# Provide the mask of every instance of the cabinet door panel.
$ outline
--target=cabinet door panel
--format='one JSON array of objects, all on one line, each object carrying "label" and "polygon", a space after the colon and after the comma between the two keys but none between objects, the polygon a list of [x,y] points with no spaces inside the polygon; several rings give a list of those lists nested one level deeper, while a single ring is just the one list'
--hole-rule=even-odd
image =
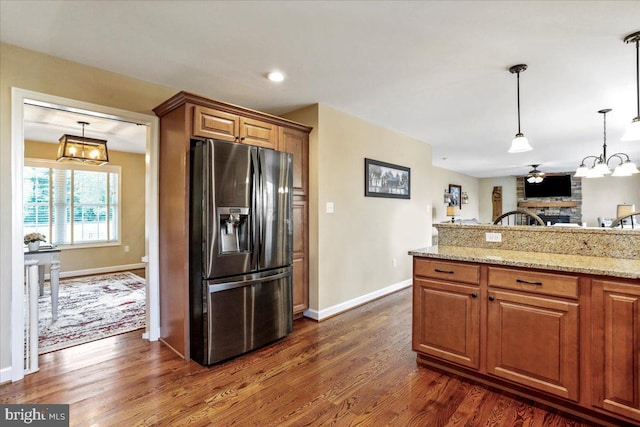
[{"label": "cabinet door panel", "polygon": [[279,138],[279,150],[293,154],[293,185],[294,195],[301,196],[305,196],[307,192],[308,154],[308,134],[297,130],[281,127]]},{"label": "cabinet door panel", "polygon": [[299,314],[308,308],[308,281],[307,218],[307,205],[306,201],[294,200],[293,207],[293,310],[294,314]]},{"label": "cabinet door panel", "polygon": [[200,106],[194,106],[193,135],[205,138],[211,138],[229,141],[235,141],[239,133],[239,117],[236,115]]},{"label": "cabinet door panel", "polygon": [[488,301],[487,371],[494,375],[569,399],[578,401],[578,372],[579,309],[577,304],[554,299],[507,293],[490,290],[489,297],[494,299]]},{"label": "cabinet door panel", "polygon": [[257,146],[274,149],[277,149],[278,127],[275,125],[257,120],[241,117],[240,120],[240,139],[242,143]]},{"label": "cabinet door panel", "polygon": [[593,397],[595,405],[606,410],[640,421],[640,287],[610,281],[594,280],[592,285],[593,299],[593,368],[595,373]]},{"label": "cabinet door panel", "polygon": [[475,369],[479,368],[479,307],[478,288],[419,279],[414,279],[414,311],[413,334],[413,350],[431,355]]}]

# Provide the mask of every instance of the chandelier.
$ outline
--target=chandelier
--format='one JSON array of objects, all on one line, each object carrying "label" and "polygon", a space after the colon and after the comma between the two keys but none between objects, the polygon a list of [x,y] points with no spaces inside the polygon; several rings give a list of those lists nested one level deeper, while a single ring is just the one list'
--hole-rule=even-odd
[{"label": "chandelier", "polygon": [[89,122],[80,121],[76,122],[82,126],[82,136],[77,136],[65,134],[59,139],[58,154],[57,161],[77,161],[89,164],[100,165],[108,163],[107,141],[105,140],[90,138],[84,136],[84,131],[85,125],[89,125]]},{"label": "chandelier", "polygon": [[[579,177],[596,178],[611,174],[613,176],[629,176],[636,173],[640,173],[635,164],[630,159],[628,155],[624,153],[615,153],[608,157],[606,151],[607,147],[606,140],[606,114],[612,109],[604,109],[597,112],[603,115],[604,135],[603,150],[602,154],[595,156],[588,156],[583,159],[580,165],[576,170],[575,177]],[[612,173],[609,167],[609,162],[615,159],[620,162]],[[590,167],[584,162],[593,158],[593,162]]]}]

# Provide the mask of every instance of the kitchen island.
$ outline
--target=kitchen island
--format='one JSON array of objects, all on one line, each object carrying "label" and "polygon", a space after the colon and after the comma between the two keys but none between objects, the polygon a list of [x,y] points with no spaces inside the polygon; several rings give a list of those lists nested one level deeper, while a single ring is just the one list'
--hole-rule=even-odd
[{"label": "kitchen island", "polygon": [[[413,250],[408,253],[413,256],[413,346],[418,362],[490,385],[600,423],[611,425],[639,424],[640,420],[640,260],[636,254],[640,249],[640,231],[610,232],[606,230],[548,230],[553,227],[519,227],[438,225],[439,241],[449,244]],[[501,242],[486,242],[485,233],[500,233]],[[493,249],[489,243],[500,243]]]}]

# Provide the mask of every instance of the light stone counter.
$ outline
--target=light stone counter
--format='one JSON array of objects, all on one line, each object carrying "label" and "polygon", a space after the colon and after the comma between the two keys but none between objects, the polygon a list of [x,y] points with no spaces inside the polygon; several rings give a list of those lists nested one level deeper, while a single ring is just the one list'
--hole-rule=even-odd
[{"label": "light stone counter", "polygon": [[409,255],[421,257],[482,263],[528,268],[532,268],[563,272],[580,273],[594,275],[601,275],[620,278],[640,279],[640,260],[577,255],[497,249],[482,248],[462,246],[441,246],[428,247],[409,251]]},{"label": "light stone counter", "polygon": [[[612,229],[602,228],[514,226],[480,225],[438,224],[434,225],[438,231],[438,244],[444,246],[456,246],[531,252],[578,255],[590,257],[620,258],[625,259],[640,260],[640,229]],[[486,233],[500,234],[501,242],[487,242]]]}]

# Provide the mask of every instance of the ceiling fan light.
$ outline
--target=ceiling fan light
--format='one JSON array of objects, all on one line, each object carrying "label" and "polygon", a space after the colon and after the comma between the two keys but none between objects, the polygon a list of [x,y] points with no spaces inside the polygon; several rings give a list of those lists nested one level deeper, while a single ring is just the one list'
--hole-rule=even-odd
[{"label": "ceiling fan light", "polygon": [[631,141],[640,141],[640,117],[635,117],[632,122],[628,127],[626,131],[621,140],[626,142]]},{"label": "ceiling fan light", "polygon": [[530,151],[533,149],[529,143],[527,138],[522,134],[518,133],[513,140],[510,148],[507,153],[517,153]]}]

